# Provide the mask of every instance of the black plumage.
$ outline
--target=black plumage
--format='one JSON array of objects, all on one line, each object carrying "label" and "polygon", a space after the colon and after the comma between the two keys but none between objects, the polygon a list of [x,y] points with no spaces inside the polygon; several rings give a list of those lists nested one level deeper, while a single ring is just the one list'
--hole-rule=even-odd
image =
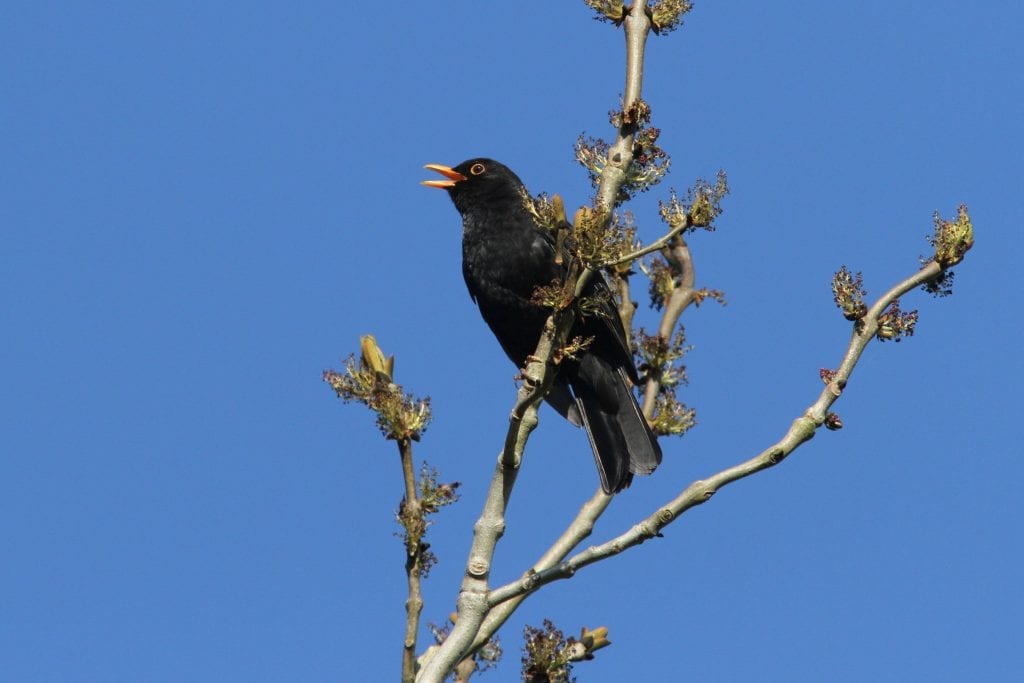
[{"label": "black plumage", "polygon": [[[495,160],[477,157],[453,167],[433,164],[427,166],[447,179],[424,181],[425,185],[446,189],[463,219],[463,272],[469,293],[509,358],[521,368],[535,350],[550,310],[531,301],[536,288],[564,280],[567,265],[556,263],[554,235],[538,226],[523,204],[524,186],[514,172]],[[611,494],[629,486],[633,474],[650,474],[661,461],[661,450],[638,405],[631,386],[639,381],[623,327],[604,277],[595,273],[583,295],[602,302],[599,313],[578,317],[569,335],[594,339],[576,360],[565,360],[546,399],[563,417],[587,430],[604,491]]]}]

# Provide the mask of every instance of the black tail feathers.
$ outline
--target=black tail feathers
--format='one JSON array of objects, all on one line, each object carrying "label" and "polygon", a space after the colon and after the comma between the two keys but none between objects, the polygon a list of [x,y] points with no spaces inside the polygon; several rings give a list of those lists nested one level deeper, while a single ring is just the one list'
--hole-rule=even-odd
[{"label": "black tail feathers", "polygon": [[607,493],[615,493],[630,485],[633,474],[650,474],[660,464],[662,457],[661,449],[639,407],[626,374],[622,368],[614,368],[601,358],[590,354],[583,357],[570,378],[573,390],[593,451],[603,490]]}]

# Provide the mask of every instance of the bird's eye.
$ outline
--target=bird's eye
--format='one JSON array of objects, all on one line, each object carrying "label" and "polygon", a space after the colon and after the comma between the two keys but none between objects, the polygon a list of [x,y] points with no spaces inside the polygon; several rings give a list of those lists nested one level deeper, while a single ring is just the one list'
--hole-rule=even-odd
[{"label": "bird's eye", "polygon": [[484,173],[486,169],[484,165],[480,163],[476,163],[471,166],[470,171],[471,175],[480,175]]}]

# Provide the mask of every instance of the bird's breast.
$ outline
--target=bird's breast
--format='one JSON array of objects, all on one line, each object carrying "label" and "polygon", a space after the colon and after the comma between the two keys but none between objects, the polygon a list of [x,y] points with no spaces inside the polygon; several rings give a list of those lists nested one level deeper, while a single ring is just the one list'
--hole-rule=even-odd
[{"label": "bird's breast", "polygon": [[550,284],[560,273],[554,261],[553,249],[537,230],[492,232],[483,236],[467,229],[463,241],[463,265],[467,283],[472,288],[499,287],[529,300],[538,286]]}]

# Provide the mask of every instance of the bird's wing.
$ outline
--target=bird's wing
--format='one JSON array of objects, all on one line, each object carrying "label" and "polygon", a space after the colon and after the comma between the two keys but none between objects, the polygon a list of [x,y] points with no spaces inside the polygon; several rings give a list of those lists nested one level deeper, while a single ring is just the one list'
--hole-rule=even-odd
[{"label": "bird's wing", "polygon": [[615,304],[615,299],[609,286],[602,273],[595,273],[587,289],[587,295],[598,297],[600,301],[600,309],[584,321],[584,328],[588,334],[595,337],[594,343],[598,346],[594,350],[607,358],[615,367],[624,369],[629,379],[635,384],[640,384],[632,354],[628,337]]},{"label": "bird's wing", "polygon": [[[615,304],[615,298],[603,274],[599,272],[593,275],[585,291],[585,296],[599,298],[600,304],[598,311],[582,323],[587,336],[595,336],[595,340],[602,349],[602,353],[614,366],[625,369],[628,378],[635,384],[639,384],[639,378],[635,366],[628,336],[622,324],[621,318]],[[549,231],[537,227],[531,248],[537,258],[553,265],[553,277],[564,276],[568,265],[554,266],[554,257],[556,246],[555,236]],[[563,264],[570,264],[572,257],[571,251],[564,245],[562,250]]]}]

